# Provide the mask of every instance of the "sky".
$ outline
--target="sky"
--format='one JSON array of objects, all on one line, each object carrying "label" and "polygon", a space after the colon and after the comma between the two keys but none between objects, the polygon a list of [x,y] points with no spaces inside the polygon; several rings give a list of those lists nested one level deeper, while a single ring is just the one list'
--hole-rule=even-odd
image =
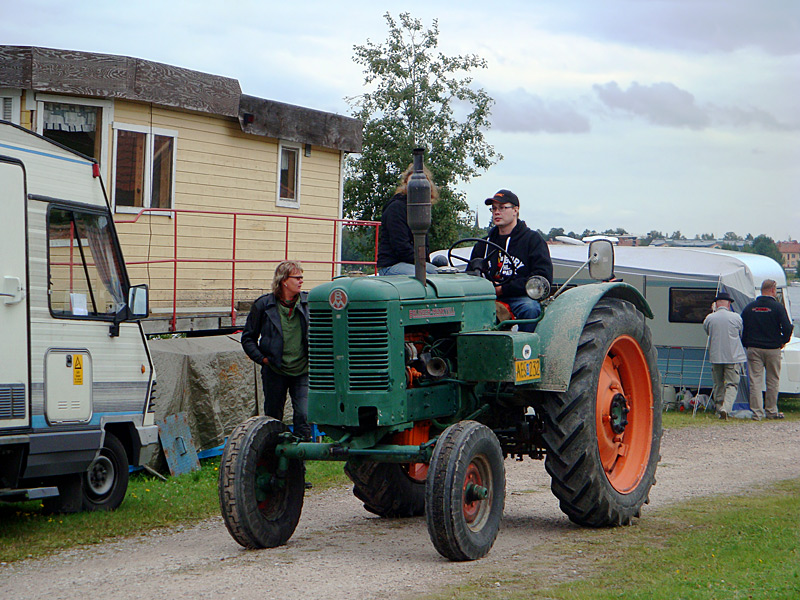
[{"label": "sky", "polygon": [[119,1],[0,0],[0,44],[28,45],[130,56],[237,79],[246,94],[340,114],[352,114],[346,99],[365,92],[363,68],[353,61],[353,46],[385,41],[388,30],[384,13],[408,12],[428,27],[438,19],[440,51],[448,56],[474,54],[487,60],[487,68],[471,72],[475,84],[495,99],[487,140],[505,158],[480,176],[458,186],[484,226],[490,217],[482,201],[504,187],[520,196],[521,216],[532,228],[581,232],[621,228],[641,236],[654,229],[669,235],[678,230],[688,238],[707,233],[766,234],[776,241],[800,238],[800,0],[507,0],[502,3],[433,0],[392,3],[374,0],[274,2],[209,0]]}]

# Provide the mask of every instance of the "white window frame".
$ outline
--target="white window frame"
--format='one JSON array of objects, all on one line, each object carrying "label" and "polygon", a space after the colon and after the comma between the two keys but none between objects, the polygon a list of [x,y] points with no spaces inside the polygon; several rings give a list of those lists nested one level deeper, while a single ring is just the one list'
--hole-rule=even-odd
[{"label": "white window frame", "polygon": [[108,155],[108,147],[109,142],[108,135],[108,125],[113,123],[114,115],[114,102],[111,100],[103,100],[88,98],[81,98],[49,94],[44,94],[36,93],[35,98],[36,121],[35,130],[37,134],[44,135],[44,102],[98,107],[102,109],[101,118],[101,122],[97,125],[101,136],[101,144],[100,157],[97,159],[101,167],[105,167]]},{"label": "white window frame", "polygon": [[3,119],[3,108],[7,100],[10,100],[11,112],[10,122],[20,125],[21,99],[21,90],[5,88],[0,88],[0,119]]},{"label": "white window frame", "polygon": [[[280,140],[278,150],[277,168],[276,191],[276,206],[281,207],[299,209],[301,196],[301,167],[303,152],[303,147],[299,144],[281,141]],[[295,199],[293,200],[281,197],[281,168],[283,149],[289,149],[293,150],[297,153],[296,174]]]},{"label": "white window frame", "polygon": [[[173,138],[173,147],[171,171],[172,186],[169,201],[169,209],[175,209],[177,150],[178,131],[167,129],[115,122],[113,122],[113,136],[114,142],[113,146],[111,186],[112,204],[116,213],[123,213],[136,214],[144,208],[150,208],[152,197],[152,173],[154,150],[154,141],[156,135]],[[118,206],[116,200],[117,132],[121,130],[146,134],[145,146],[144,185],[142,207],[133,207],[124,205]],[[154,215],[172,216],[172,212],[150,211],[146,214]]]}]

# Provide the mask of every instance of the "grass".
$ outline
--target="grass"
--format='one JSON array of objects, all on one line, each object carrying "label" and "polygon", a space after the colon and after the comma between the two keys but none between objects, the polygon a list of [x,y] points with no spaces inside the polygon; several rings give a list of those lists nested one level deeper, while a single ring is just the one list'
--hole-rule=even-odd
[{"label": "grass", "polygon": [[[120,508],[112,512],[99,512],[62,515],[43,514],[41,501],[18,503],[0,503],[0,562],[10,562],[33,557],[37,557],[82,544],[95,544],[117,537],[126,537],[144,533],[154,529],[188,525],[220,514],[217,489],[217,482],[220,457],[203,460],[200,470],[163,481],[142,471],[131,475],[127,495]],[[308,462],[307,467],[307,479],[318,489],[344,484],[349,481],[343,473],[343,462]]]},{"label": "grass", "polygon": [[754,494],[708,498],[650,513],[647,518],[628,528],[595,530],[575,529],[568,532],[532,560],[517,559],[511,571],[486,573],[471,582],[425,598],[431,599],[491,600],[495,599],[602,600],[621,598],[628,600],[691,600],[732,599],[795,600],[800,597],[800,479],[780,483]]},{"label": "grass", "polygon": [[[743,419],[731,418],[727,421],[723,422],[719,420],[713,410],[705,411],[701,408],[694,414],[690,411],[681,412],[673,410],[670,410],[663,413],[662,422],[663,429],[674,429],[692,426],[708,425],[715,423],[722,425],[751,423],[750,419]],[[779,397],[778,409],[784,413],[787,420],[800,420],[800,395],[791,396],[783,395]]]}]

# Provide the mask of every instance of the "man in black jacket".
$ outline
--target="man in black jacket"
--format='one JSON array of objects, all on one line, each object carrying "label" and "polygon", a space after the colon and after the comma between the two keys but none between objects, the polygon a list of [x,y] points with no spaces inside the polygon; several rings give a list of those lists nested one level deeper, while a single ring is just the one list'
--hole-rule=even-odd
[{"label": "man in black jacket", "polygon": [[272,293],[261,296],[253,303],[241,336],[241,344],[247,355],[261,367],[265,414],[282,421],[288,391],[292,401],[294,433],[304,439],[310,439],[312,431],[307,419],[308,411],[308,341],[309,312],[307,294],[301,290],[303,282],[303,271],[299,262],[290,260],[280,263],[276,268],[272,284]]},{"label": "man in black jacket", "polygon": [[[544,276],[552,285],[553,275],[553,268],[547,244],[539,233],[529,228],[524,221],[519,220],[519,201],[517,196],[509,190],[501,189],[491,198],[486,199],[485,204],[491,207],[493,227],[490,231],[487,239],[505,249],[505,254],[486,244],[478,243],[472,250],[471,258],[485,258],[489,260],[489,278],[495,282],[495,290],[498,300],[507,304],[516,319],[534,319],[541,315],[540,303],[528,297],[525,291],[525,284],[530,276],[537,275]],[[536,325],[524,324],[519,327],[522,331],[532,332]],[[501,284],[498,282],[510,277],[507,282]]]},{"label": "man in black jacket", "polygon": [[[769,419],[780,419],[785,417],[777,408],[781,363],[781,349],[792,337],[793,326],[784,307],[776,300],[777,284],[773,279],[765,279],[762,283],[760,296],[744,308],[741,314],[743,325],[742,344],[746,348],[750,380],[750,408],[754,414],[753,419],[758,420],[765,417]],[[766,398],[762,398],[763,377],[766,370]]]}]

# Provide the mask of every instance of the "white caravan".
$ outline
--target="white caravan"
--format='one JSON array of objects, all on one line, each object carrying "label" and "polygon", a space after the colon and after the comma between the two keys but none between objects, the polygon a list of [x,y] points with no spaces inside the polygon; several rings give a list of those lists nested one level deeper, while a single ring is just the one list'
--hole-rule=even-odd
[{"label": "white caravan", "polygon": [[[735,298],[733,309],[738,313],[760,293],[760,287],[763,279],[774,279],[778,286],[778,300],[785,306],[791,321],[792,309],[786,291],[787,282],[784,271],[776,261],[762,255],[703,248],[663,247],[637,247],[615,246],[615,275],[638,289],[645,296],[655,315],[654,320],[649,324],[658,350],[658,361],[663,384],[689,388],[710,388],[712,384],[710,364],[706,352],[708,339],[701,325],[718,290],[723,288]],[[794,336],[783,350],[780,389],[781,393],[800,394],[800,338]],[[554,267],[554,281],[561,284],[585,259],[585,247],[563,244],[549,245]]]},{"label": "white caravan", "polygon": [[[778,300],[784,305],[791,321],[792,313],[784,270],[774,260],[761,255],[704,248],[614,246],[615,275],[638,289],[647,300],[654,314],[654,319],[649,324],[658,352],[658,362],[663,384],[693,390],[712,387],[711,367],[707,355],[707,337],[701,325],[718,290],[724,287],[735,299],[733,307],[738,313],[760,293],[760,287],[763,279],[774,279],[778,286]],[[569,243],[548,245],[554,268],[554,284],[563,284],[586,259],[586,246],[582,241],[567,239]],[[800,337],[794,337],[783,349],[780,388],[781,393],[800,394]],[[578,285],[590,282],[585,270],[569,283]],[[469,258],[471,247],[452,250],[460,257]],[[431,257],[447,256],[447,251],[437,251]],[[465,261],[456,261],[455,266],[463,269]]]},{"label": "white caravan", "polygon": [[129,465],[142,465],[159,440],[151,398],[155,383],[153,367],[139,319],[147,316],[147,286],[130,286],[98,166],[89,159],[11,123],[0,120],[0,227],[5,227],[0,235],[0,329],[3,341],[0,360],[0,501],[42,498],[46,509],[55,512],[117,508],[127,490]]}]

